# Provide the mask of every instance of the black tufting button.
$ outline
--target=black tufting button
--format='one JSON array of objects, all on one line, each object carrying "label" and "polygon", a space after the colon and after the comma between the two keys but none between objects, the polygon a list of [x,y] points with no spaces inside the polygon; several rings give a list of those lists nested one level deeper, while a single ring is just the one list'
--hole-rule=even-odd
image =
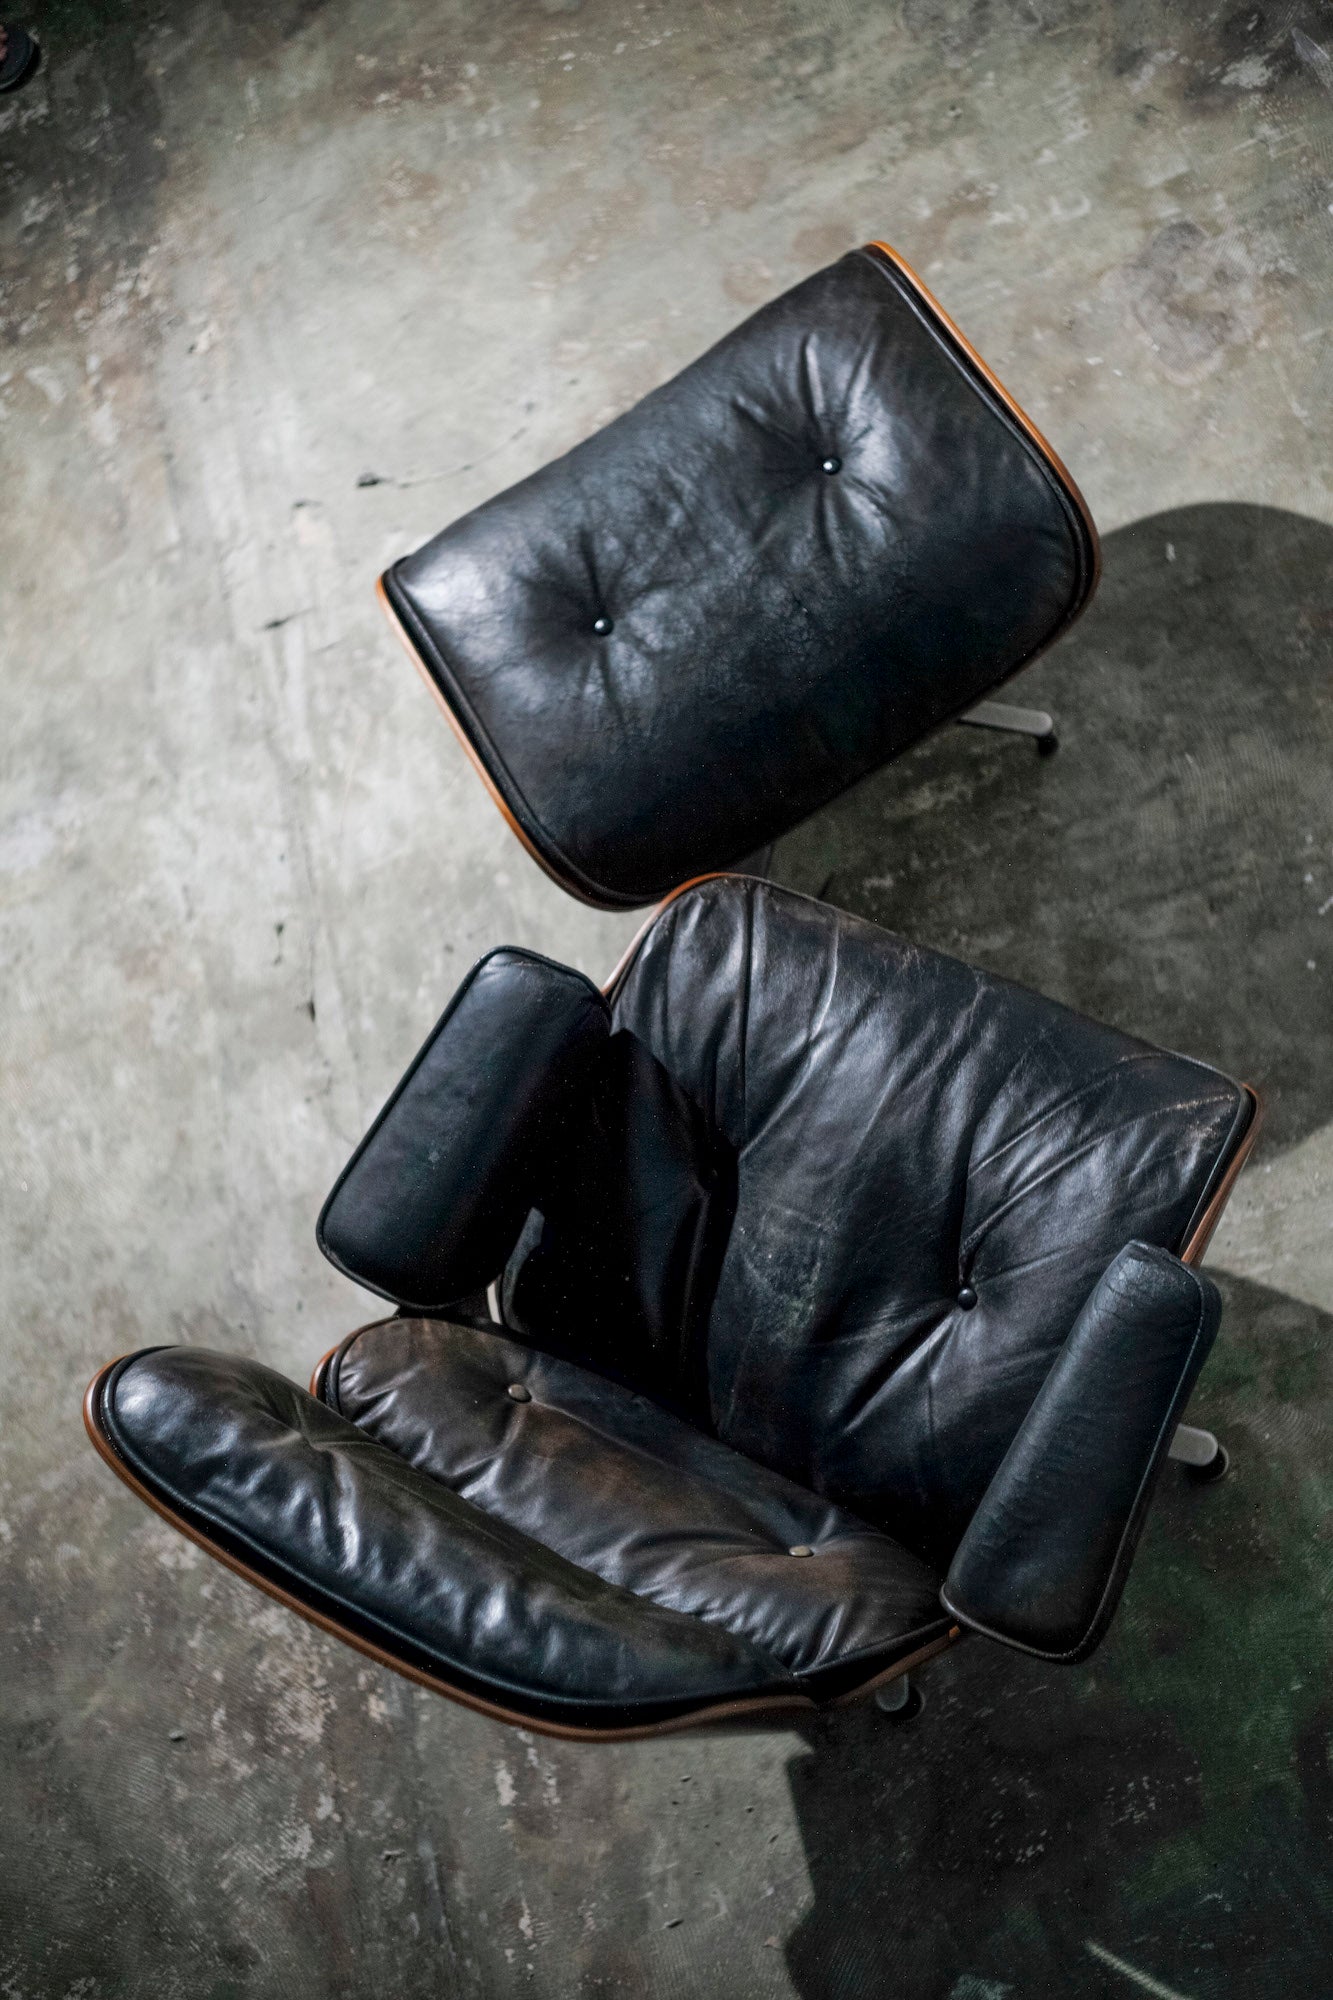
[{"label": "black tufting button", "polygon": [[814,1550],[811,1545],[792,1545],[787,1552],[794,1557],[804,1557],[813,1556]]},{"label": "black tufting button", "polygon": [[822,460],[822,469],[825,473],[830,475],[838,473],[841,469],[842,461],[837,455],[829,455]]},{"label": "black tufting button", "polygon": [[507,1393],[510,1398],[516,1402],[525,1403],[531,1400],[531,1393],[524,1385],[515,1383],[508,1386]]},{"label": "black tufting button", "polygon": [[964,1285],[958,1292],[956,1302],[960,1309],[967,1311],[971,1310],[978,1304],[978,1296],[974,1288],[969,1285]]},{"label": "black tufting button", "polygon": [[592,631],[599,636],[607,636],[614,630],[614,622],[606,616],[599,616],[594,622]]}]

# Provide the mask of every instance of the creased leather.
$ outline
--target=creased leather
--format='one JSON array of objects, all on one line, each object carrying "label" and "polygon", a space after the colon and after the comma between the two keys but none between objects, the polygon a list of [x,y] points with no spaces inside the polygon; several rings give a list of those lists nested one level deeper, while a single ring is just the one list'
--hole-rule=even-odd
[{"label": "creased leather", "polygon": [[452,525],[389,571],[384,585],[400,621],[520,827],[559,879],[594,902],[634,906],[759,847],[987,692],[1051,639],[1087,599],[1094,567],[1089,535],[1062,481],[907,281],[874,250],[856,250],[775,300],[607,428]]},{"label": "creased leather", "polygon": [[[1176,1251],[1248,1114],[1241,1087],[1203,1064],[1156,1050],[1011,983],[775,886],[732,876],[705,881],[674,899],[651,926],[613,997],[613,1023],[640,1038],[734,1148],[739,1161],[735,1214],[709,1318],[707,1360],[712,1427],[735,1448],[872,1520],[944,1567],[1094,1285],[1126,1242],[1136,1238]],[[964,1286],[977,1292],[972,1311],[958,1303]]]},{"label": "creased leather", "polygon": [[[695,1615],[749,1642],[822,1694],[867,1678],[946,1629],[935,1573],[887,1537],[670,1415],[646,1397],[559,1358],[540,1354],[509,1338],[434,1321],[400,1319],[362,1330],[342,1348],[326,1392],[345,1417],[481,1511],[648,1603]],[[516,1403],[506,1392],[512,1383],[527,1389],[532,1400]],[[812,1548],[812,1556],[794,1557],[793,1546]]]},{"label": "creased leather", "polygon": [[736,1157],[695,1104],[640,1042],[624,1032],[611,1035],[590,1066],[581,1117],[570,1115],[561,1140],[541,1163],[532,1183],[533,1212],[506,1270],[502,1293],[504,1323],[539,1346],[569,1353],[707,1421],[706,1344],[707,1319],[734,1206]]},{"label": "creased leather", "polygon": [[533,1198],[533,1181],[569,1119],[583,1117],[583,1084],[609,1033],[606,1002],[582,975],[529,952],[501,947],[473,968],[336,1183],[318,1220],[317,1242],[333,1263],[368,1288],[417,1310],[438,1310],[488,1285],[503,1268]]},{"label": "creased leather", "polygon": [[762,1692],[799,1692],[787,1670],[747,1639],[701,1618],[646,1601],[576,1565],[505,1521],[472,1505],[260,1363],[198,1349],[166,1347],[131,1357],[108,1380],[101,1417],[119,1455],[176,1511],[315,1605],[461,1688],[534,1715],[590,1724],[646,1720]]},{"label": "creased leather", "polygon": [[1105,1633],[1120,1597],[1161,1464],[1217,1329],[1221,1302],[1215,1285],[1160,1249],[1131,1242],[1110,1267],[1080,1314],[958,1547],[944,1589],[944,1601],[967,1624],[1052,1661],[1086,1658]]}]

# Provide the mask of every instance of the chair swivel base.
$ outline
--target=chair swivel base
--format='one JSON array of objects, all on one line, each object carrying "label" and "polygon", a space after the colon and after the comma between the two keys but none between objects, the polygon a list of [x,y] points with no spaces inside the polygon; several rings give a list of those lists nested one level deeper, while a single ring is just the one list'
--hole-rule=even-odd
[{"label": "chair swivel base", "polygon": [[1191,1483],[1202,1484],[1213,1483],[1225,1476],[1230,1467],[1230,1458],[1226,1449],[1210,1431],[1187,1424],[1177,1426],[1168,1454],[1170,1458],[1180,1463]]},{"label": "chair swivel base", "polygon": [[959,723],[1027,736],[1034,738],[1039,755],[1048,756],[1055,753],[1059,742],[1053,719],[1048,712],[987,700],[979,703],[958,717]]},{"label": "chair swivel base", "polygon": [[903,1674],[880,1689],[874,1697],[875,1705],[883,1715],[895,1723],[915,1720],[924,1710],[925,1698],[918,1684],[907,1675]]}]

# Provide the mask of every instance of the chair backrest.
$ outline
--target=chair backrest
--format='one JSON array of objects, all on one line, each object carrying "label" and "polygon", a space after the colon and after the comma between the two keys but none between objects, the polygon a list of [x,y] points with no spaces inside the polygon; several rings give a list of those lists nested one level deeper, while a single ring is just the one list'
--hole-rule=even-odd
[{"label": "chair backrest", "polygon": [[891,1527],[906,1542],[936,1556],[951,1551],[1098,1278],[1131,1238],[1180,1253],[1216,1190],[1254,1113],[1250,1093],[1205,1064],[1155,1049],[1008,982],[771,885],[733,876],[706,881],[680,894],[651,925],[612,996],[612,1024],[639,1039],[727,1142],[737,1162],[733,1217],[708,1311],[706,1368],[711,1421],[725,1441]]},{"label": "chair backrest", "polygon": [[521,837],[565,887],[599,904],[642,905],[707,869],[730,866],[976,700],[1047,645],[1083,607],[1096,580],[1096,532],[1069,475],[912,274],[884,245],[855,250],[766,306],[664,386],[591,438],[461,519],[388,571],[382,586],[401,630]]}]

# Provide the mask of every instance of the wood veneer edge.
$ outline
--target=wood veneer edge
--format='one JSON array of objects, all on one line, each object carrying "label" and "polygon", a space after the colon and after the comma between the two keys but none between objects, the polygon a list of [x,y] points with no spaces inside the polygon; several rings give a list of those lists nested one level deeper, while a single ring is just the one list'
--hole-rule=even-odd
[{"label": "wood veneer edge", "polygon": [[1265,1108],[1261,1093],[1251,1083],[1243,1083],[1241,1087],[1251,1101],[1252,1109],[1251,1117],[1224,1172],[1221,1180],[1180,1254],[1183,1263],[1191,1267],[1199,1266],[1234,1189],[1235,1184],[1254,1147],[1264,1120]]},{"label": "wood veneer edge", "polygon": [[469,735],[454,707],[417,647],[388,595],[386,577],[383,573],[376,581],[376,595],[384,615],[403,648],[446,720],[503,819],[530,857],[552,881],[566,893],[590,907],[605,910],[620,910],[636,906],[596,899],[559,871],[555,864],[542,852],[516,816]]}]

